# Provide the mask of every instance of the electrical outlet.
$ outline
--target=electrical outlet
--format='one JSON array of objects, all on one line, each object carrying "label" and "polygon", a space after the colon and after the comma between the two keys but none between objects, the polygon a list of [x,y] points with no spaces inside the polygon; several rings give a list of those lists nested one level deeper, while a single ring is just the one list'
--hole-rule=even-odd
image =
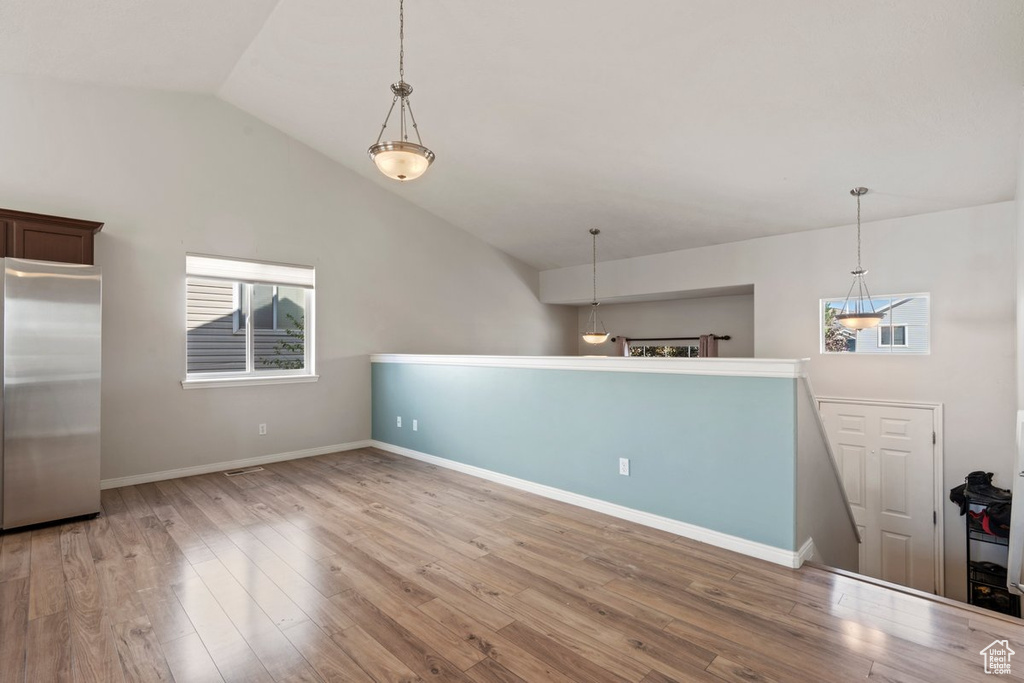
[{"label": "electrical outlet", "polygon": [[619,474],[625,476],[629,476],[630,472],[630,464],[628,458],[619,458]]},{"label": "electrical outlet", "polygon": [[412,424],[412,430],[414,431],[418,431],[418,421],[417,419],[413,419]]},{"label": "electrical outlet", "polygon": [[265,423],[260,423],[258,426],[258,434],[261,435],[266,435],[267,433],[267,424]]},{"label": "electrical outlet", "polygon": [[397,416],[397,427],[400,428],[402,427],[402,418],[401,416]]}]

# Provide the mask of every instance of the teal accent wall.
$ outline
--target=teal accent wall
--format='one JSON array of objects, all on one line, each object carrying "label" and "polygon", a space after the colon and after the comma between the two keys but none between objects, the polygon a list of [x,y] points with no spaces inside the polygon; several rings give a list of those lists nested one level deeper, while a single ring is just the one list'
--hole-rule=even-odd
[{"label": "teal accent wall", "polygon": [[[795,383],[794,379],[386,363],[372,364],[372,436],[376,440],[704,527],[786,550],[795,550]],[[631,476],[618,475],[618,458],[630,458]],[[412,419],[418,419],[419,431],[412,431]],[[403,417],[403,428],[395,426],[398,415]]]}]

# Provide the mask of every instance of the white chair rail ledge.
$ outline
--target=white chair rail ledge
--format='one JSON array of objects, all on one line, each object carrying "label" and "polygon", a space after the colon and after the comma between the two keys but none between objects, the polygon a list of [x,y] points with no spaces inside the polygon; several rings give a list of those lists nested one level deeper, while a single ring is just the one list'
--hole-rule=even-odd
[{"label": "white chair rail ledge", "polygon": [[789,378],[799,378],[805,376],[808,359],[714,358],[638,358],[591,356],[523,356],[371,354],[371,363],[384,363],[549,369],[566,370],[735,376]]}]

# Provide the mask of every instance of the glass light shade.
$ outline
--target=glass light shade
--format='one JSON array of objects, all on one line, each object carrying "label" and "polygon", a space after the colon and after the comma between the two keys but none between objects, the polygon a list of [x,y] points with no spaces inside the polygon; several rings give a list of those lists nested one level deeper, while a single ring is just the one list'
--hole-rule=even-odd
[{"label": "glass light shade", "polygon": [[587,343],[592,344],[600,344],[606,342],[611,334],[608,333],[589,332],[582,335],[583,340]]},{"label": "glass light shade", "polygon": [[388,141],[375,144],[369,148],[368,152],[378,169],[386,176],[392,179],[402,181],[413,180],[423,175],[436,157],[432,151],[421,145],[405,141]]},{"label": "glass light shade", "polygon": [[884,317],[883,313],[856,312],[858,313],[853,313],[837,314],[836,319],[840,324],[849,329],[858,330],[868,329],[876,327],[880,324]]}]

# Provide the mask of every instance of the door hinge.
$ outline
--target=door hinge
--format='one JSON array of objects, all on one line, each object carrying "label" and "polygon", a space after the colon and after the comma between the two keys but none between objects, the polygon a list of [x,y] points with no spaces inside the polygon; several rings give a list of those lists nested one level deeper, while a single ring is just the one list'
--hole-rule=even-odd
[{"label": "door hinge", "polygon": [[933,431],[932,438],[933,445],[935,445],[937,442],[937,436],[935,431]]},{"label": "door hinge", "polygon": [[937,511],[934,511],[933,509],[933,525],[937,525]]}]

